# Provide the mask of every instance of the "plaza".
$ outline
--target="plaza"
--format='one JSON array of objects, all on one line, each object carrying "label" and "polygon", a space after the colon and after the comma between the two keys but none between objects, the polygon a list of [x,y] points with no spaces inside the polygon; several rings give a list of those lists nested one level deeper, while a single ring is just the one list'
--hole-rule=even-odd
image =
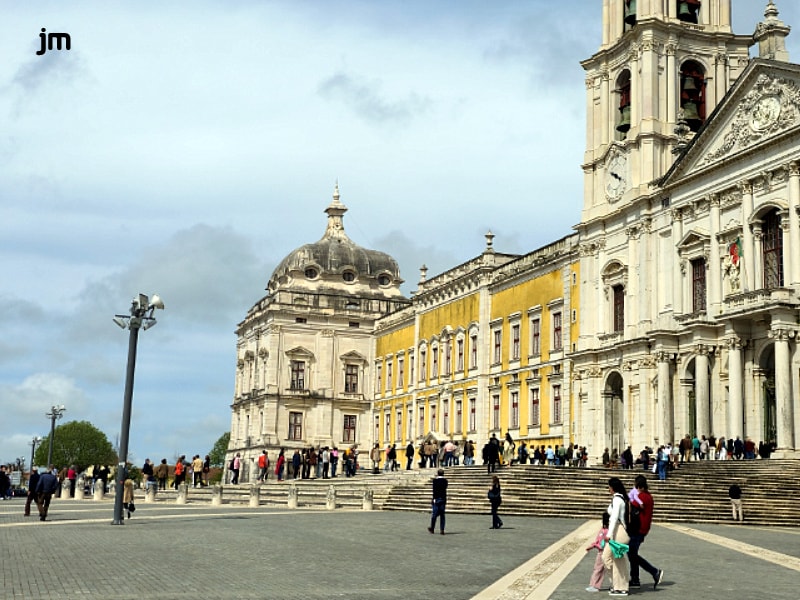
[{"label": "plaza", "polygon": [[[600,522],[564,518],[505,517],[503,530],[491,531],[489,514],[448,514],[446,536],[427,534],[428,514],[422,506],[419,512],[294,510],[280,508],[139,503],[137,512],[122,526],[112,526],[112,503],[54,499],[47,522],[23,517],[23,500],[17,499],[0,504],[0,550],[4,598],[46,599],[101,598],[109,599],[158,598],[377,599],[541,599],[566,600],[594,596],[585,592],[594,559],[593,551],[585,552]],[[796,598],[800,555],[800,530],[750,526],[655,524],[641,552],[666,573],[656,591],[645,577],[642,589],[631,589],[631,596],[648,596],[664,600],[698,596],[771,599]]]}]

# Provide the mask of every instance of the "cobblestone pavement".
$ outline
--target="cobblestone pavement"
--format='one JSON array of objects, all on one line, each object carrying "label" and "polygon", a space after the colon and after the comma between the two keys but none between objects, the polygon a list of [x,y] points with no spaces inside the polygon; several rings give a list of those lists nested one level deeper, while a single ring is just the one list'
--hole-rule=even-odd
[{"label": "cobblestone pavement", "polygon": [[[504,518],[505,528],[490,532],[490,515],[448,515],[447,536],[427,533],[428,516],[422,513],[296,510],[234,506],[137,504],[138,510],[124,526],[112,526],[113,503],[53,499],[48,522],[22,517],[23,501],[17,499],[0,503],[0,560],[3,578],[3,598],[47,599],[220,598],[399,600],[430,599],[571,599],[598,596],[585,592],[594,556],[583,551],[599,524],[569,519]],[[654,527],[641,552],[667,573],[662,584],[654,593],[650,581],[630,595],[648,594],[655,598],[720,597],[731,599],[800,598],[800,530],[714,526],[681,527]]]}]

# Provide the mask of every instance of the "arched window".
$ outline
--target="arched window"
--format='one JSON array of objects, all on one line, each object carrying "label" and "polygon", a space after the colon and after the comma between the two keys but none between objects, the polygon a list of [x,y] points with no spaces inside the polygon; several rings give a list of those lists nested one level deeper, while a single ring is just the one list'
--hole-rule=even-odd
[{"label": "arched window", "polygon": [[701,6],[701,0],[677,0],[677,11],[678,19],[685,22],[698,24],[698,18]]},{"label": "arched window", "polygon": [[617,80],[617,87],[616,92],[619,97],[619,117],[617,122],[616,129],[621,135],[621,139],[625,138],[631,126],[631,76],[628,70],[622,72]]},{"label": "arched window", "polygon": [[684,112],[684,116],[690,129],[697,132],[706,119],[706,85],[704,68],[695,61],[688,61],[682,65],[680,75],[680,105]]},{"label": "arched window", "polygon": [[769,289],[780,287],[784,285],[783,260],[783,245],[781,219],[777,209],[773,209],[764,217],[762,227],[762,246],[763,260],[764,288]]}]

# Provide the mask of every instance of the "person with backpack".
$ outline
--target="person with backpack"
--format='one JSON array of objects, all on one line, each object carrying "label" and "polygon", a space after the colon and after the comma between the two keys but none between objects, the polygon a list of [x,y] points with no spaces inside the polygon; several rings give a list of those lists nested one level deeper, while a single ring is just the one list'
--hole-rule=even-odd
[{"label": "person with backpack", "polygon": [[654,578],[654,590],[662,580],[664,571],[655,567],[639,554],[639,550],[649,532],[652,521],[654,502],[652,496],[648,490],[647,478],[643,475],[638,475],[635,480],[634,488],[630,491],[628,496],[630,501],[629,508],[630,513],[627,530],[630,537],[629,545],[630,579],[629,586],[636,588],[641,587],[639,575],[640,567],[646,571]]}]

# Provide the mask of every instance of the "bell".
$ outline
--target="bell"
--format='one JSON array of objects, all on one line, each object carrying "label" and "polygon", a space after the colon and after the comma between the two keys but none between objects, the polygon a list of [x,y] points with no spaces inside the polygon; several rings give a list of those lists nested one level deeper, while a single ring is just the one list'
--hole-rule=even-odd
[{"label": "bell", "polygon": [[684,102],[683,107],[685,119],[692,131],[697,131],[702,123],[702,120],[699,114],[697,104],[693,101]]},{"label": "bell", "polygon": [[621,117],[619,122],[617,125],[616,130],[622,133],[627,133],[629,130],[631,125],[630,118],[631,108],[629,104],[625,106],[620,108]]},{"label": "bell", "polygon": [[691,9],[689,3],[685,1],[680,1],[678,8],[678,19],[682,21],[689,22],[696,22],[696,17],[695,13]]},{"label": "bell", "polygon": [[624,23],[631,25],[635,25],[637,20],[637,11],[636,0],[629,0],[626,4],[624,19]]},{"label": "bell", "polygon": [[683,91],[695,91],[698,89],[696,85],[694,77],[688,76],[684,78]]}]

